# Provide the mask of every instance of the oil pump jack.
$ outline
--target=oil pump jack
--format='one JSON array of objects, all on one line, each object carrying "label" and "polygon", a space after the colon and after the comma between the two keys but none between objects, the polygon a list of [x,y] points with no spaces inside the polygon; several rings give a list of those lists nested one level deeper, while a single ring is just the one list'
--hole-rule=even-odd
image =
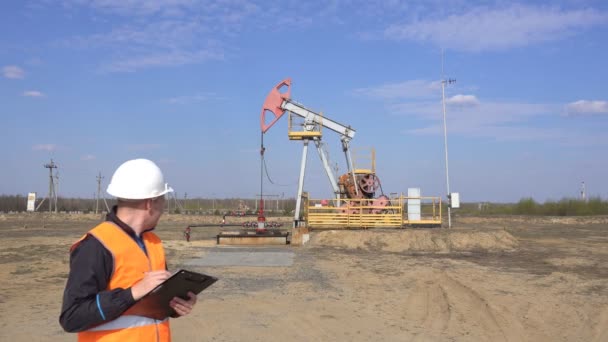
[{"label": "oil pump jack", "polygon": [[[243,230],[236,232],[221,232],[217,237],[217,244],[238,245],[284,244],[290,242],[290,233],[274,229],[267,229],[268,225],[264,214],[263,185],[264,156],[265,150],[263,139],[264,135],[284,114],[288,113],[289,121],[289,129],[288,134],[289,140],[303,141],[303,148],[294,217],[294,233],[299,227],[306,228],[301,224],[303,220],[300,213],[301,209],[308,150],[310,142],[314,143],[333,191],[336,201],[336,207],[343,212],[350,210],[348,205],[339,208],[342,199],[370,199],[372,206],[371,213],[380,213],[383,207],[389,204],[389,198],[383,194],[374,199],[375,192],[382,189],[379,179],[376,175],[373,160],[371,169],[355,169],[353,165],[353,159],[351,155],[350,143],[355,135],[355,131],[352,127],[338,123],[298,103],[291,99],[291,80],[287,78],[279,83],[269,92],[262,107],[260,120],[261,126],[261,146],[260,150],[261,164],[260,187],[260,199],[257,224],[255,230]],[[322,137],[323,129],[328,129],[339,135],[348,170],[337,180],[332,172],[327,155],[323,147]],[[302,130],[292,130],[295,120],[300,120]]]},{"label": "oil pump jack", "polygon": [[[289,140],[303,141],[303,148],[294,216],[294,227],[298,227],[302,221],[300,211],[302,204],[303,187],[307,161],[308,147],[311,141],[314,143],[336,199],[344,198],[361,199],[373,199],[375,194],[378,189],[382,190],[379,178],[375,175],[375,166],[370,169],[354,169],[351,153],[350,144],[356,132],[351,126],[342,124],[328,118],[322,114],[318,113],[291,99],[291,79],[287,78],[276,85],[268,94],[262,108],[260,116],[262,136],[287,112],[289,116],[289,129],[288,134]],[[327,155],[323,147],[322,136],[323,129],[328,129],[338,134],[340,139],[348,170],[337,181],[331,169]],[[372,202],[375,208],[386,206],[389,202],[389,198],[383,194]],[[301,120],[302,130],[296,131],[292,130],[293,120]],[[265,149],[262,144],[262,156]],[[340,201],[335,201],[339,206]]]}]

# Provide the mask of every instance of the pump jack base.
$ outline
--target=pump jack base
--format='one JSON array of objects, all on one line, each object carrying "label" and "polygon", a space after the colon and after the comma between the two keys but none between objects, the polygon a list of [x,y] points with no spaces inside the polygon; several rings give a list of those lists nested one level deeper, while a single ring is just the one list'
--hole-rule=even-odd
[{"label": "pump jack base", "polygon": [[253,229],[251,230],[244,230],[238,231],[222,232],[217,235],[217,244],[220,245],[283,245],[290,244],[290,234],[291,233],[277,230],[271,230],[257,231]]}]

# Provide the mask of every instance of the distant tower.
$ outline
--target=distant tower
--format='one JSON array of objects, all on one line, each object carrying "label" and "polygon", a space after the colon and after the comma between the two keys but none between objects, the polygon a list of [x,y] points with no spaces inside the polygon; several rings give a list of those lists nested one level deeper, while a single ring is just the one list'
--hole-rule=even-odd
[{"label": "distant tower", "polygon": [[49,212],[52,212],[53,203],[55,203],[55,213],[57,210],[57,204],[55,188],[54,182],[53,169],[57,169],[58,168],[57,164],[54,163],[52,159],[51,159],[50,163],[44,164],[44,167],[49,169],[49,192],[48,196],[49,206]]},{"label": "distant tower", "polygon": [[99,175],[97,177],[97,186],[96,203],[96,207],[95,214],[98,214],[98,209],[100,196],[101,190],[101,182],[104,177],[103,178],[101,174],[99,171]]},{"label": "distant tower", "polygon": [[581,200],[586,201],[586,189],[584,180],[581,184],[581,189],[580,196]]}]

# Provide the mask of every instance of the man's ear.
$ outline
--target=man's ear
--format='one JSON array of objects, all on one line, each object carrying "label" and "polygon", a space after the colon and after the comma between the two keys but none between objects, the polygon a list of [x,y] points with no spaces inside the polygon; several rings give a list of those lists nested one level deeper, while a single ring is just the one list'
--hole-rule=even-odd
[{"label": "man's ear", "polygon": [[145,209],[149,211],[153,206],[153,199],[146,199],[145,202]]}]

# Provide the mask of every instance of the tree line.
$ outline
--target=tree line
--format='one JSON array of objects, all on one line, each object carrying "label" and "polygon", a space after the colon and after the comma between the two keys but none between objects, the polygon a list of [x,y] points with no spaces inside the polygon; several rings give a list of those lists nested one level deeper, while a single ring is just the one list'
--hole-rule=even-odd
[{"label": "tree line", "polygon": [[523,198],[515,203],[491,203],[487,202],[479,203],[468,203],[462,204],[462,209],[457,209],[456,213],[479,215],[521,215],[544,216],[585,216],[608,215],[608,200],[603,200],[599,197],[593,197],[586,200],[573,198],[564,198],[560,200],[548,200],[543,203],[538,202],[531,198]]},{"label": "tree line", "polygon": [[[171,213],[178,213],[228,215],[252,215],[257,213],[259,204],[259,199],[233,198],[219,199],[215,198],[189,198],[179,199],[174,196],[168,197],[166,210]],[[57,211],[64,212],[103,212],[115,205],[115,199],[104,199],[57,197]],[[291,198],[284,199],[265,199],[265,212],[269,215],[290,215],[295,208],[295,199]],[[21,195],[0,195],[0,212],[24,212],[27,208],[27,196]],[[49,204],[48,199],[42,198],[37,198],[35,202],[38,211],[49,211]],[[54,201],[51,206],[51,210],[54,211]]]},{"label": "tree line", "polygon": [[[587,200],[568,198],[564,198],[560,200],[550,200],[540,203],[531,198],[523,198],[515,203],[492,203],[488,202],[468,203],[461,203],[461,208],[454,210],[455,214],[488,216],[495,215],[528,215],[551,216],[575,216],[608,215],[608,201],[596,196]],[[224,199],[197,198],[185,199],[178,199],[174,197],[168,197],[166,210],[171,213],[230,215],[254,215],[258,212],[259,199],[230,198]],[[78,212],[93,213],[97,211],[102,212],[115,205],[115,199],[105,199],[77,198],[57,197],[57,210],[63,212]],[[294,198],[287,199],[266,199],[265,204],[265,212],[269,215],[292,215],[296,202]],[[27,196],[21,195],[0,195],[0,212],[25,212],[27,205]],[[40,205],[44,198],[37,198],[35,205],[38,211],[49,211],[49,206],[46,200]],[[447,208],[443,207],[443,212],[447,212]]]}]

